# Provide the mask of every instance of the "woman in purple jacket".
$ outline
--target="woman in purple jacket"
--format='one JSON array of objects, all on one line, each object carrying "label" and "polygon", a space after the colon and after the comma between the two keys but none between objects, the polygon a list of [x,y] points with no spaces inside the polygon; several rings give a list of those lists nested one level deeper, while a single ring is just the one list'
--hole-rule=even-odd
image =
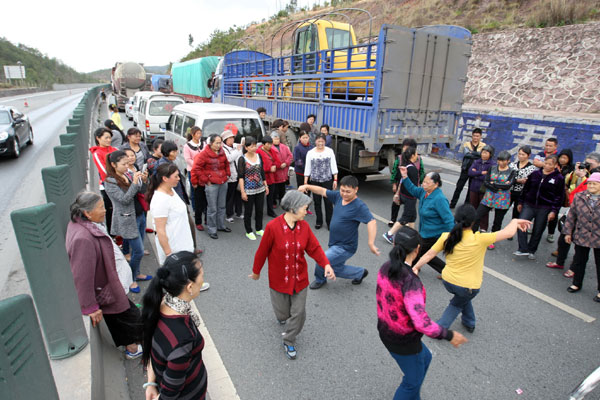
[{"label": "woman in purple jacket", "polygon": [[126,346],[125,354],[128,359],[136,358],[142,355],[142,348],[139,344],[142,339],[142,324],[140,312],[133,302],[128,299],[117,274],[115,254],[121,251],[112,240],[103,224],[106,212],[102,197],[96,193],[83,191],[79,193],[70,208],[71,214],[71,220],[68,225],[66,237],[66,247],[82,314],[90,317],[94,327],[104,318],[116,346]]},{"label": "woman in purple jacket", "polygon": [[299,142],[294,149],[293,155],[294,163],[294,168],[296,176],[297,186],[301,186],[304,182],[304,176],[306,157],[308,151],[315,147],[310,143],[310,137],[308,132],[304,131],[300,131]]},{"label": "woman in purple jacket", "polygon": [[425,310],[426,292],[418,276],[414,274],[411,266],[418,254],[422,239],[416,230],[404,225],[396,234],[394,241],[394,247],[389,254],[390,258],[380,269],[378,274],[376,291],[379,335],[384,345],[398,364],[404,374],[402,382],[395,392],[394,400],[419,398],[420,389],[432,357],[430,351],[421,340],[423,334],[436,339],[447,339],[453,346],[458,347],[468,341],[462,334],[444,328],[432,321]]},{"label": "woman in purple jacket", "polygon": [[[490,170],[495,164],[492,159],[494,151],[493,146],[487,145],[483,147],[481,154],[481,158],[474,161],[468,172],[468,176],[470,177],[469,194],[469,203],[476,209],[477,209],[485,194],[485,187],[482,192],[482,187],[486,177]],[[480,223],[480,229],[483,231],[487,231],[488,227],[488,214],[482,216]]]}]

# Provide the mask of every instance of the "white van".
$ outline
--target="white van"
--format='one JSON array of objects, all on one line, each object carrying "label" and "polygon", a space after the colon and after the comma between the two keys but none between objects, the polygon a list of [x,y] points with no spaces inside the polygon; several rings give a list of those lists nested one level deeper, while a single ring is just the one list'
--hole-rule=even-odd
[{"label": "white van", "polygon": [[159,125],[163,123],[167,122],[174,108],[179,105],[185,104],[184,100],[181,96],[175,95],[166,95],[161,93],[156,95],[152,95],[146,98],[142,98],[140,102],[138,114],[138,127],[142,132],[144,140],[149,143],[158,138],[163,138],[164,134]]},{"label": "white van", "polygon": [[[186,103],[188,104],[179,105],[174,108],[167,123],[162,125],[165,130],[165,140],[169,140],[174,141],[177,145],[179,154],[176,163],[181,171],[186,171],[186,164],[183,155],[183,149],[187,142],[186,134],[191,126],[199,126],[202,130],[204,139],[212,134],[220,134],[225,130],[225,126],[232,123],[237,129],[237,137],[252,136],[259,141],[265,134],[265,130],[257,112],[251,109],[231,105],[210,103]],[[236,142],[240,139],[236,138]]]},{"label": "white van", "polygon": [[132,112],[133,116],[133,126],[138,127],[138,118],[141,122],[139,124],[143,126],[144,122],[145,121],[141,121],[141,116],[137,116],[140,114],[139,109],[140,104],[142,100],[149,97],[149,96],[162,94],[161,92],[147,91],[139,91],[134,94],[133,99],[133,108]]}]

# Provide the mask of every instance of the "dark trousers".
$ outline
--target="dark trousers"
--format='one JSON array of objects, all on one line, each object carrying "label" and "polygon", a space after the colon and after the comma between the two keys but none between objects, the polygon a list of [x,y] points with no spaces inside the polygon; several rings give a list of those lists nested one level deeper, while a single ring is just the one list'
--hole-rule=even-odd
[{"label": "dark trousers", "polygon": [[[461,193],[468,180],[469,182],[468,170],[461,170],[461,172],[458,181],[457,181],[455,190],[452,198],[449,206],[453,207],[457,204]],[[465,203],[467,203],[469,198],[469,191],[467,191],[467,193],[465,197]]]},{"label": "dark trousers", "polygon": [[551,210],[546,208],[537,208],[527,205],[523,205],[519,218],[534,221],[533,226],[532,233],[528,242],[527,237],[527,233],[519,230],[517,234],[518,236],[519,251],[534,254],[537,250],[540,241],[547,224],[548,213],[549,214]]},{"label": "dark trousers", "polygon": [[237,191],[238,182],[228,182],[226,197],[226,217],[229,218],[233,216],[235,211],[235,215],[241,216],[242,212],[242,205],[241,192]]},{"label": "dark trousers", "polygon": [[[484,196],[484,193],[480,193],[479,191],[475,192],[473,191],[469,191],[469,203],[477,210]],[[482,216],[479,222],[480,227],[485,231],[489,230],[488,229],[488,215],[486,212],[486,214]]]},{"label": "dark trousers", "polygon": [[[573,269],[575,274],[573,280],[573,285],[581,288],[583,283],[584,276],[587,262],[589,258],[590,247],[585,247],[575,244],[575,253],[573,265]],[[593,248],[596,267],[598,290],[600,293],[600,248]]]},{"label": "dark trousers", "polygon": [[[333,205],[330,200],[314,193],[313,194],[313,198],[315,207],[316,221],[316,225],[323,225],[323,217],[321,199],[325,205],[325,221],[328,227],[329,227],[331,219],[333,212]],[[322,182],[318,182],[310,181],[309,183],[312,185],[319,186],[331,190],[333,189],[333,180]]]},{"label": "dark trousers", "polygon": [[265,191],[257,194],[252,195],[248,195],[248,200],[244,202],[244,225],[247,233],[251,233],[253,231],[251,221],[254,207],[255,213],[255,227],[256,231],[262,230],[263,220],[263,210],[265,195]]},{"label": "dark trousers", "polygon": [[297,173],[296,174],[296,181],[297,187],[298,187],[304,184],[304,175]]},{"label": "dark trousers", "polygon": [[513,207],[512,212],[512,219],[520,218],[519,217],[520,213],[517,208],[519,201],[522,192],[511,191],[511,199],[510,203]]},{"label": "dark trousers", "polygon": [[[422,238],[422,242],[417,258],[413,261],[413,265],[417,263],[422,256],[436,243],[439,237],[434,237],[430,238]],[[431,267],[439,273],[441,273],[445,266],[445,262],[436,256],[428,263]]]},{"label": "dark trousers", "polygon": [[273,217],[277,216],[276,215],[276,214],[273,210],[273,205],[275,204],[275,200],[277,193],[276,194],[277,189],[276,184],[271,184],[269,185],[268,186],[269,192],[266,197],[266,203],[267,215]]},{"label": "dark trousers", "polygon": [[400,204],[396,204],[396,203],[392,201],[391,208],[391,214],[390,221],[397,221],[400,207]]},{"label": "dark trousers", "polygon": [[494,210],[494,219],[492,227],[492,232],[496,232],[502,229],[502,225],[503,219],[508,210],[509,209],[499,209],[486,206],[480,203],[477,209],[476,219],[473,228],[473,232],[477,232],[479,228],[480,222],[484,217],[489,217],[489,212]]},{"label": "dark trousers", "polygon": [[558,222],[558,215],[555,219],[549,222],[548,223],[548,234],[550,235],[554,235]]},{"label": "dark trousers", "polygon": [[561,233],[557,241],[557,249],[558,253],[557,258],[557,262],[555,262],[559,265],[564,266],[568,255],[569,250],[571,245],[565,242],[564,238],[565,236]]},{"label": "dark trousers", "polygon": [[285,189],[286,183],[284,182],[280,182],[282,183],[277,183],[273,185],[275,189],[276,193],[274,195],[274,201],[280,203],[281,199],[284,197],[285,193]]},{"label": "dark trousers", "polygon": [[107,230],[110,234],[112,224],[112,220],[113,208],[112,203],[110,199],[106,193],[105,190],[100,190],[104,203],[104,205],[106,210],[106,214],[105,218]]},{"label": "dark trousers", "polygon": [[207,203],[205,191],[205,186],[198,185],[194,190],[195,214],[195,224],[198,225],[202,224],[202,216],[204,213],[205,219],[207,214]]}]

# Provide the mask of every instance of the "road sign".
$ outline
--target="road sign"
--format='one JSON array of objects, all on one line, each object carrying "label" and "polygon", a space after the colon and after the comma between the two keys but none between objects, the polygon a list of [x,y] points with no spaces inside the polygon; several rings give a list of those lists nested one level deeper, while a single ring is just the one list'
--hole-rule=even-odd
[{"label": "road sign", "polygon": [[8,79],[24,79],[26,78],[25,67],[21,65],[17,65],[15,66],[4,66],[4,70],[5,78]]}]

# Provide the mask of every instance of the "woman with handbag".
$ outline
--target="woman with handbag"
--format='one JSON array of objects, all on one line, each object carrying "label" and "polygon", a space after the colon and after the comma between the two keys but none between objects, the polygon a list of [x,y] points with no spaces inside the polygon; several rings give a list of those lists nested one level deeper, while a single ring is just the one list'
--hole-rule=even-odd
[{"label": "woman with handbag", "polygon": [[[132,176],[128,171],[129,158],[124,151],[117,151],[110,154],[107,158],[107,177],[105,181],[105,189],[113,204],[113,223],[111,229],[111,234],[121,236],[131,249],[132,253],[130,261],[133,276],[135,281],[151,280],[153,276],[140,274],[140,264],[144,254],[143,241],[139,228],[140,222],[145,221],[143,210],[137,216],[136,207],[137,195],[143,191],[142,172],[136,171]],[[140,293],[140,287],[134,282],[130,287],[130,291],[134,293]]]},{"label": "woman with handbag", "polygon": [[[417,215],[417,198],[411,195],[406,188],[402,184],[402,180],[400,180],[397,186],[397,190],[394,196],[394,202],[399,205],[402,204],[404,205],[403,213],[388,232],[383,234],[384,239],[389,243],[392,244],[395,233],[404,225],[414,228]],[[418,163],[418,156],[415,147],[409,147],[402,153],[401,166],[407,167],[407,176],[416,188],[419,186],[419,171],[415,164]]]}]

